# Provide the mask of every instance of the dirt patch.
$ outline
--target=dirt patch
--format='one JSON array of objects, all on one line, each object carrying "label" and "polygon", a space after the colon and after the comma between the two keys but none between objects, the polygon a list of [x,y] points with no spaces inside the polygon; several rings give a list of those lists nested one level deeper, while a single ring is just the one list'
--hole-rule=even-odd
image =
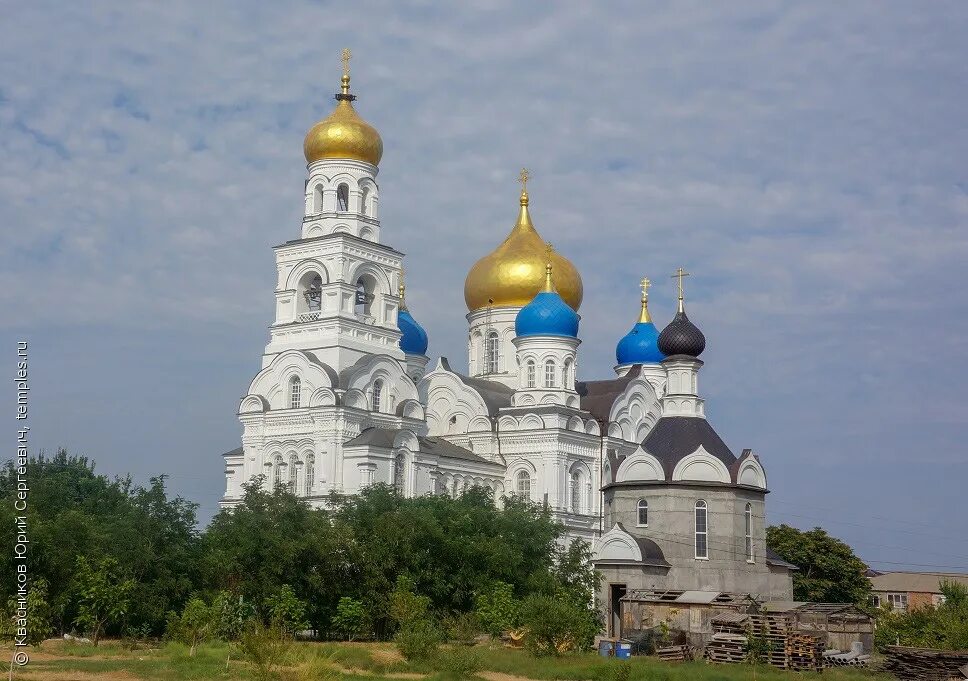
[{"label": "dirt patch", "polygon": [[378,648],[374,648],[371,653],[373,659],[377,662],[384,664],[393,664],[404,661],[404,659],[400,652],[394,648],[389,648],[382,647]]},{"label": "dirt patch", "polygon": [[24,678],[35,681],[143,681],[142,677],[136,676],[124,671],[100,672],[92,673],[77,671],[34,671],[30,670]]},{"label": "dirt patch", "polygon": [[505,673],[489,671],[477,672],[477,676],[478,676],[487,680],[488,681],[536,681],[527,677],[511,675]]}]

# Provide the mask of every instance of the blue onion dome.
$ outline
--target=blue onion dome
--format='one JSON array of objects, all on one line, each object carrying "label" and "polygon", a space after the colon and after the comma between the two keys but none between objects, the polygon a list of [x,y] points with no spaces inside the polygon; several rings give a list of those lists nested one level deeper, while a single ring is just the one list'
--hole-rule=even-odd
[{"label": "blue onion dome", "polygon": [[402,334],[399,344],[405,354],[425,355],[428,347],[428,336],[426,332],[413,317],[406,306],[404,297],[405,291],[404,285],[402,283],[399,288],[399,295],[401,300],[398,314],[397,325]]},{"label": "blue onion dome", "polygon": [[616,349],[616,358],[618,365],[643,364],[656,364],[665,359],[665,354],[657,347],[659,331],[652,321],[648,309],[648,297],[647,292],[648,280],[644,278],[640,315],[639,319],[629,332],[618,343]]},{"label": "blue onion dome", "polygon": [[706,342],[703,333],[688,318],[684,310],[683,299],[680,291],[678,311],[674,318],[661,332],[658,339],[658,349],[667,356],[682,355],[697,357],[704,351]]},{"label": "blue onion dome", "polygon": [[552,281],[552,267],[549,262],[546,267],[545,287],[525,306],[519,311],[515,319],[515,329],[517,337],[530,336],[550,336],[577,337],[580,317],[562,298],[555,290]]}]

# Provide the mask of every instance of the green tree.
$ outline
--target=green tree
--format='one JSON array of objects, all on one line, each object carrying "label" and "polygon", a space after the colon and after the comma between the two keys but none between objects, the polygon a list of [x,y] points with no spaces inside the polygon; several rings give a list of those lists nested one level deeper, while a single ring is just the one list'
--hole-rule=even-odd
[{"label": "green tree", "polygon": [[7,609],[11,625],[8,635],[15,636],[22,627],[26,629],[26,642],[35,646],[39,645],[53,633],[53,615],[51,607],[47,599],[48,585],[45,579],[39,577],[29,585],[29,590],[24,611],[19,610],[20,603],[13,597],[9,600]]},{"label": "green tree", "polygon": [[370,620],[364,604],[360,601],[347,597],[342,597],[338,603],[336,612],[332,620],[333,630],[339,635],[350,641],[366,636],[370,631]]},{"label": "green tree", "polygon": [[394,590],[391,595],[389,609],[390,616],[398,627],[405,627],[416,621],[429,618],[430,598],[426,596],[416,594],[413,580],[405,575],[399,575]]},{"label": "green tree", "polygon": [[213,633],[216,638],[226,641],[236,641],[243,632],[247,622],[251,620],[255,614],[254,610],[242,597],[227,591],[219,591],[214,598],[211,606],[213,618]]},{"label": "green tree", "polygon": [[195,597],[189,600],[181,614],[173,617],[169,622],[169,637],[190,646],[190,656],[194,656],[197,645],[211,637],[215,622],[213,609],[200,598]]},{"label": "green tree", "polygon": [[326,630],[340,597],[356,588],[361,570],[356,544],[351,534],[332,525],[326,510],[312,508],[307,502],[281,489],[269,493],[262,489],[258,480],[246,485],[242,502],[233,509],[221,511],[212,521],[202,538],[201,571],[205,588],[215,591],[229,591],[256,605],[264,622],[272,620],[266,605],[277,595],[281,585],[288,584],[297,599],[306,604],[306,618],[313,629]]},{"label": "green tree", "polygon": [[116,559],[107,556],[93,561],[79,555],[76,561],[76,574],[75,581],[77,593],[78,611],[75,623],[85,631],[90,632],[95,646],[97,646],[106,626],[111,623],[120,621],[128,610],[135,582],[123,573]]},{"label": "green tree", "polygon": [[512,585],[504,582],[497,581],[475,595],[475,611],[481,626],[484,631],[496,637],[520,625],[520,608],[519,601],[515,598]]},{"label": "green tree", "polygon": [[557,595],[534,594],[525,599],[521,606],[523,626],[527,629],[525,641],[528,648],[534,653],[540,655],[557,655],[565,651],[578,649],[590,645],[599,628],[593,618],[589,617],[589,609],[562,592]]},{"label": "green tree", "polygon": [[[96,473],[94,464],[85,457],[71,455],[62,449],[51,457],[42,453],[27,462],[27,474],[32,492],[26,514],[32,537],[28,554],[34,579],[45,578],[49,587],[48,597],[54,629],[64,631],[75,621],[78,613],[75,583],[75,556],[111,556],[124,566],[135,583],[129,610],[123,620],[112,625],[118,632],[123,626],[140,629],[146,624],[155,633],[162,633],[168,611],[179,611],[197,584],[197,558],[196,505],[178,497],[168,497],[163,476],[152,480],[148,487],[134,486],[129,478],[110,479]],[[14,508],[12,502],[16,492],[17,472],[10,461],[0,471],[0,541],[9,546],[12,540]],[[12,552],[0,552],[0,573],[13,574]],[[13,595],[11,580],[0,580],[0,603]]]},{"label": "green tree", "polygon": [[846,543],[829,535],[822,529],[818,527],[807,532],[785,525],[767,527],[767,545],[783,559],[798,566],[799,570],[793,573],[794,600],[803,601],[867,604],[871,589],[870,582],[865,575],[867,565],[857,557]]},{"label": "green tree", "polygon": [[306,613],[307,607],[305,603],[296,597],[295,593],[290,585],[284,584],[276,593],[267,598],[265,608],[272,623],[281,627],[288,632],[293,633],[307,629],[309,625],[306,619]]}]

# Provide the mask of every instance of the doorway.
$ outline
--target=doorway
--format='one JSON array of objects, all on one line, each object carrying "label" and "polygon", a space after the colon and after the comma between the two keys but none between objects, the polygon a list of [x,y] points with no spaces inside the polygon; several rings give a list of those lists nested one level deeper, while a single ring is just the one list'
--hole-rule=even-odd
[{"label": "doorway", "polygon": [[609,610],[610,614],[609,625],[609,635],[613,638],[621,638],[622,634],[622,620],[621,622],[622,608],[621,599],[626,593],[627,589],[625,584],[610,584],[609,601]]}]

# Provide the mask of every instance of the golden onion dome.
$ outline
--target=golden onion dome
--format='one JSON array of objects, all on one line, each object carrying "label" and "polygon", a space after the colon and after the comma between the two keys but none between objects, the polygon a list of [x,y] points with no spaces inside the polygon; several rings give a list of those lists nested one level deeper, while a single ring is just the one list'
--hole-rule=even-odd
[{"label": "golden onion dome", "polygon": [[344,69],[341,92],[335,96],[338,103],[330,115],[313,126],[306,135],[304,142],[304,154],[308,163],[323,159],[352,159],[378,165],[383,153],[383,142],[377,130],[362,119],[354,109],[352,102],[356,97],[349,92],[350,77],[348,71]]},{"label": "golden onion dome", "polygon": [[[583,295],[583,285],[578,271],[570,261],[553,250],[540,236],[531,221],[528,208],[529,198],[525,187],[521,192],[519,218],[506,239],[494,251],[477,261],[466,277],[464,289],[465,302],[470,312],[490,306],[526,306],[544,286],[546,265],[550,260],[554,274],[554,286],[558,293],[573,310],[579,309]],[[522,182],[526,181],[527,175],[523,171]]]}]

